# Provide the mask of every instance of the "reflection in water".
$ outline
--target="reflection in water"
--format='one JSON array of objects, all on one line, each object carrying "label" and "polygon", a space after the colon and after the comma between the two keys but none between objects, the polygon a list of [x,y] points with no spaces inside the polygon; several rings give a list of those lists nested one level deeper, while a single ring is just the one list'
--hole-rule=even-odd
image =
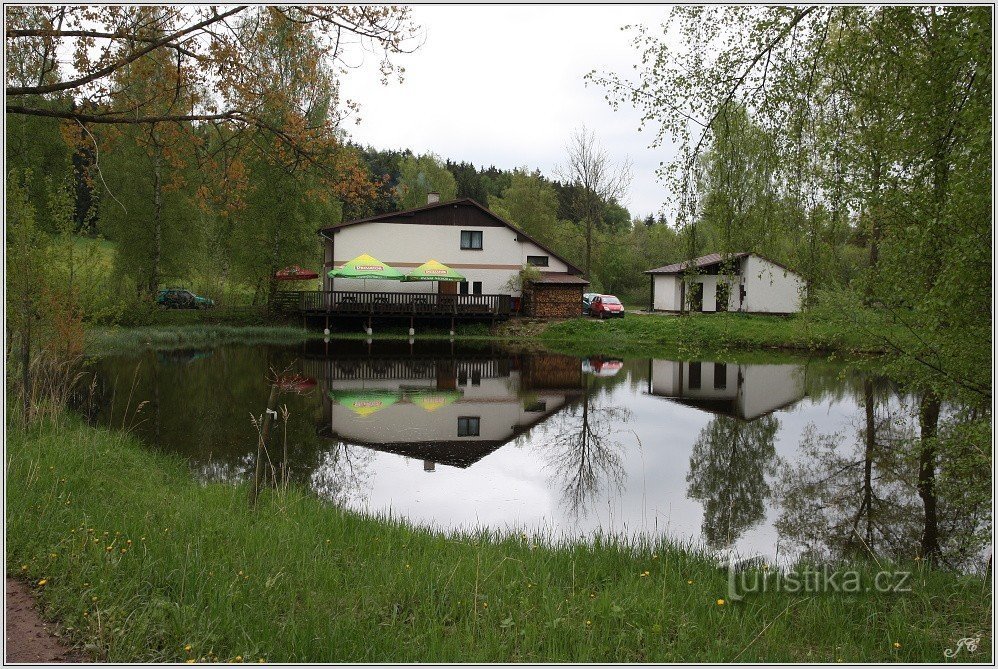
[{"label": "reflection in water", "polygon": [[624,481],[624,471],[621,463],[623,444],[614,437],[624,431],[632,412],[625,407],[612,405],[592,391],[590,378],[586,377],[583,382],[585,390],[580,403],[562,415],[550,434],[548,448],[552,484],[561,489],[563,502],[569,511],[577,516],[587,511],[587,506],[605,487],[618,493]]},{"label": "reflection in water", "polygon": [[515,354],[487,346],[472,348],[447,342],[313,341],[299,347],[242,346],[100,359],[90,416],[108,425],[130,427],[149,445],[184,456],[199,479],[217,481],[253,480],[258,434],[250,418],[270,408],[279,413],[269,436],[267,464],[276,479],[303,482],[329,501],[360,511],[397,513],[415,522],[450,528],[478,525],[540,529],[571,535],[637,530],[647,535],[665,531],[677,539],[704,542],[709,548],[768,554],[807,553],[821,558],[874,553],[939,555],[949,564],[978,554],[990,523],[989,496],[966,490],[936,472],[953,470],[953,452],[936,449],[932,435],[950,430],[956,409],[825,363],[741,364],[699,361],[588,359],[552,354]]},{"label": "reflection in water", "polygon": [[765,416],[751,422],[725,416],[717,416],[701,431],[693,447],[687,479],[689,496],[702,501],[704,510],[702,533],[709,546],[716,549],[730,547],[744,531],[763,520],[770,490],[766,477],[773,474],[776,453],[774,439],[780,424],[774,416]]},{"label": "reflection in water", "polygon": [[649,393],[692,407],[719,414],[747,420],[752,420],[792,405],[804,397],[804,371],[802,366],[785,364],[749,365],[702,361],[683,362],[656,359],[651,361],[648,388]]}]

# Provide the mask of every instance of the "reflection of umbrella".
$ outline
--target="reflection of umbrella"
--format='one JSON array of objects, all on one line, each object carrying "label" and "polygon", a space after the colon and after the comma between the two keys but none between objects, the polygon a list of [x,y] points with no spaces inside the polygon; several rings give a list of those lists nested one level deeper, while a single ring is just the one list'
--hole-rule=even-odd
[{"label": "reflection of umbrella", "polygon": [[405,277],[401,272],[367,254],[363,254],[344,264],[341,268],[329,271],[328,275],[333,278],[351,278],[393,280],[401,280]]},{"label": "reflection of umbrella", "polygon": [[319,274],[314,271],[304,269],[296,265],[285,268],[275,272],[275,279],[279,281],[297,281],[310,280],[319,278]]},{"label": "reflection of umbrella", "polygon": [[429,260],[429,261],[417,267],[408,273],[403,280],[407,282],[416,281],[464,281],[466,278],[449,267],[435,260]]},{"label": "reflection of umbrella", "polygon": [[361,416],[365,417],[390,406],[398,402],[401,398],[399,393],[385,390],[344,390],[342,391],[332,391],[328,393],[331,399]]},{"label": "reflection of umbrella", "polygon": [[317,381],[313,378],[309,377],[304,377],[294,374],[295,375],[283,376],[277,380],[277,385],[281,390],[295,392],[306,392],[312,389],[317,385]]},{"label": "reflection of umbrella", "polygon": [[410,400],[414,404],[422,408],[427,411],[432,412],[444,406],[451,404],[461,398],[464,394],[460,391],[442,391],[431,390],[427,391],[415,391],[411,393]]}]

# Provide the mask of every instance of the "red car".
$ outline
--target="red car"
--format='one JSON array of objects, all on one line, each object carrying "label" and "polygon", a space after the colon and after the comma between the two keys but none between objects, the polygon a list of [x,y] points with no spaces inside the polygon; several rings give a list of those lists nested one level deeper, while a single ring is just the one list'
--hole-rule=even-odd
[{"label": "red car", "polygon": [[602,318],[618,317],[623,318],[625,313],[624,307],[617,297],[610,295],[599,295],[592,299],[590,307],[590,314],[595,317]]}]

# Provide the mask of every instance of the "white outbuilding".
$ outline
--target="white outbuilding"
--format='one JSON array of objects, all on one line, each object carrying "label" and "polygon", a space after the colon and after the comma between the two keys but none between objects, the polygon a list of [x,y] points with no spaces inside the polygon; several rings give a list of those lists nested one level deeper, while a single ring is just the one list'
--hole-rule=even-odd
[{"label": "white outbuilding", "polygon": [[800,312],[807,287],[806,283],[800,275],[781,264],[754,253],[743,252],[723,255],[716,253],[646,271],[651,281],[650,310],[677,313],[685,311],[709,312],[732,311],[748,313],[787,314]]}]

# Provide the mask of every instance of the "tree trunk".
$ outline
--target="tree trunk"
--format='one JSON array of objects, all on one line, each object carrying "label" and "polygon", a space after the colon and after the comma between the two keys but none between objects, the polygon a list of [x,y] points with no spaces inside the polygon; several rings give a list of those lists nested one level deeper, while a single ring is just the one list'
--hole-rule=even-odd
[{"label": "tree trunk", "polygon": [[162,253],[162,187],[161,158],[157,147],[153,159],[153,168],[154,208],[153,223],[154,243],[152,265],[149,280],[149,291],[151,295],[155,296],[159,289],[160,277],[160,268]]},{"label": "tree trunk", "polygon": [[865,432],[864,474],[862,507],[866,515],[866,524],[865,539],[867,546],[871,547],[872,539],[872,466],[876,435],[874,404],[872,381],[866,379],[864,383],[865,415],[866,421]]},{"label": "tree trunk", "polygon": [[924,522],[921,549],[923,559],[933,559],[939,556],[939,545],[937,507],[937,498],[935,488],[935,473],[937,449],[936,440],[941,401],[936,394],[929,390],[921,399],[919,413],[920,435],[919,465],[917,489],[922,501],[924,510]]}]

